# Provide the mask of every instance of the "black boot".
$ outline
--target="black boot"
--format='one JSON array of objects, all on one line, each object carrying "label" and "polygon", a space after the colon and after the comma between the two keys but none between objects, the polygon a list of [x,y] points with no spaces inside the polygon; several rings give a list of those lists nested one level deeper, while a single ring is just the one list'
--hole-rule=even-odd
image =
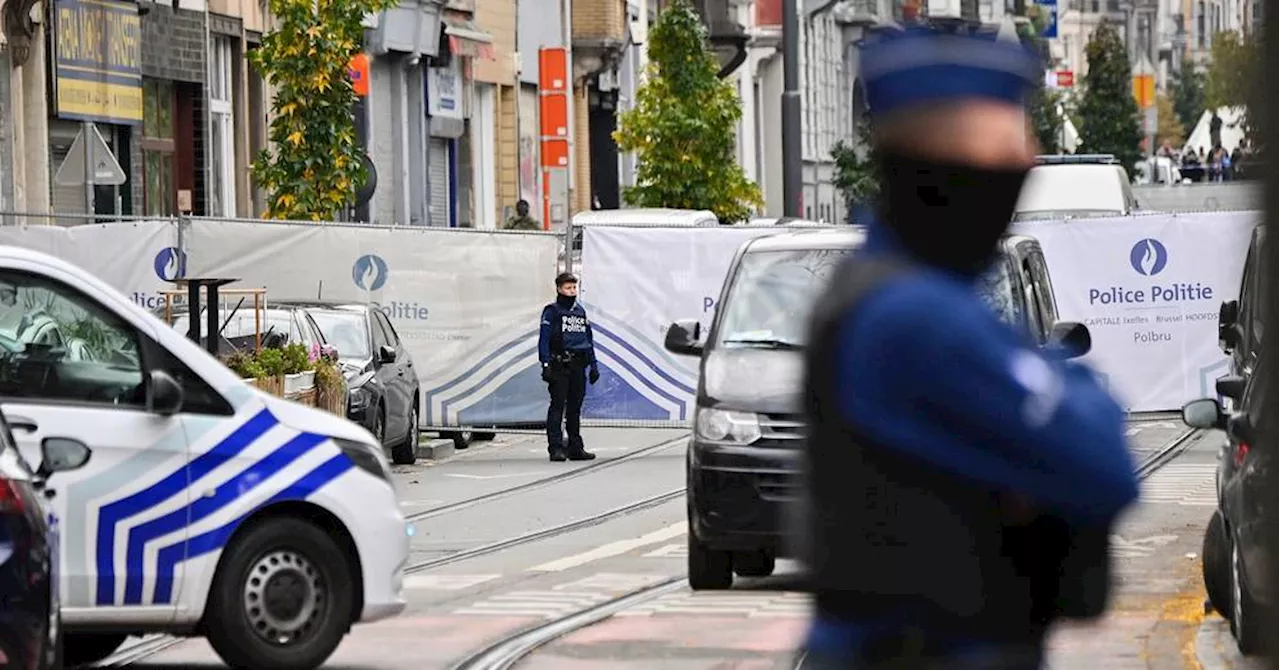
[{"label": "black boot", "polygon": [[583,448],[579,448],[568,452],[568,459],[572,461],[588,461],[596,459],[596,454],[587,451]]},{"label": "black boot", "polygon": [[549,447],[549,459],[553,462],[564,462],[567,458],[566,450],[562,447]]}]

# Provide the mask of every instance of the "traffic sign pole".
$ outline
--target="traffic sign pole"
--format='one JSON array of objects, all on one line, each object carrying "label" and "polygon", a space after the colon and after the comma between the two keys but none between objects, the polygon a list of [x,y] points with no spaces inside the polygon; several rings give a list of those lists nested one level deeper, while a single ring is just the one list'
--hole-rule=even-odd
[{"label": "traffic sign pole", "polygon": [[82,132],[84,140],[84,147],[85,157],[84,166],[86,190],[85,200],[86,204],[86,213],[91,217],[95,214],[94,207],[94,174],[93,143],[91,139],[96,131],[93,122],[87,121],[83,123]]}]

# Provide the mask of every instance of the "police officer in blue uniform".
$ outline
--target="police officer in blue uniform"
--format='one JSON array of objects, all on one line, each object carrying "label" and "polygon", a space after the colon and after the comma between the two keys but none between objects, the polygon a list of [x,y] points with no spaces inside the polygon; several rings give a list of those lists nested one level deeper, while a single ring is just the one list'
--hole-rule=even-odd
[{"label": "police officer in blue uniform", "polygon": [[812,431],[805,453],[806,503],[802,550],[816,605],[800,666],[806,668],[1032,669],[1041,665],[1043,642],[1053,620],[1100,616],[1109,590],[1108,533],[1118,514],[1138,497],[1138,485],[1124,435],[1124,412],[1086,368],[1067,361],[1076,355],[1065,343],[1042,350],[997,319],[977,295],[972,282],[990,265],[1036,152],[1022,102],[1025,93],[1042,80],[1038,60],[1014,40],[916,27],[877,31],[863,43],[860,63],[883,183],[865,247],[840,269],[813,311],[804,402]]},{"label": "police officer in blue uniform", "polygon": [[[550,397],[546,425],[550,461],[581,460],[592,460],[596,455],[585,450],[580,430],[580,416],[585,394],[587,381],[594,385],[599,378],[591,327],[584,308],[577,302],[578,280],[572,273],[561,273],[555,279],[557,294],[556,301],[544,307],[541,317],[539,341],[539,358],[542,368],[542,378],[548,385]],[[564,432],[568,432],[568,442],[566,446]],[[560,428],[563,420],[565,431]]]}]

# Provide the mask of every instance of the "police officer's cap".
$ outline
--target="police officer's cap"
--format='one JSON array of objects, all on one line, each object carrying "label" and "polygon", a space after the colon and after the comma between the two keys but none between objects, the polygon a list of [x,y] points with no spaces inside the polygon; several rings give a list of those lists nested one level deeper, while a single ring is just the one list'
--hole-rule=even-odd
[{"label": "police officer's cap", "polygon": [[578,278],[573,274],[568,272],[564,272],[557,275],[555,279],[555,284],[557,288],[559,288],[566,284],[574,284],[578,283]]},{"label": "police officer's cap", "polygon": [[860,73],[870,114],[874,120],[907,109],[967,100],[981,99],[1020,105],[1029,89],[1042,84],[1043,70],[1038,56],[1012,35],[998,37],[995,31],[967,34],[948,32],[936,28],[912,26],[907,28],[887,27],[874,30],[860,43]]}]

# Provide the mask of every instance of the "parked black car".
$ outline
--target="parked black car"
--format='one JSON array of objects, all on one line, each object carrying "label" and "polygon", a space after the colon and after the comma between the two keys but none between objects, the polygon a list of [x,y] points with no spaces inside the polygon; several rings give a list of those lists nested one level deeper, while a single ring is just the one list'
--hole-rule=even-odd
[{"label": "parked black car", "polygon": [[1265,232],[1264,226],[1260,225],[1254,229],[1243,270],[1240,291],[1237,298],[1222,303],[1218,321],[1219,345],[1231,358],[1231,375],[1246,381],[1256,365],[1258,356],[1262,348],[1263,328],[1266,316],[1265,306],[1262,300],[1267,275],[1263,272],[1261,260],[1264,256]]},{"label": "parked black car", "polygon": [[349,388],[347,417],[365,427],[391,449],[392,461],[397,464],[415,463],[421,395],[417,375],[412,358],[387,316],[374,305],[357,303],[320,301],[277,301],[275,305],[302,308],[318,326],[326,343],[336,349]]},{"label": "parked black car", "polygon": [[[1276,638],[1277,604],[1274,598],[1277,561],[1275,551],[1278,520],[1271,511],[1267,498],[1274,497],[1277,443],[1263,439],[1266,434],[1274,435],[1274,413],[1266,411],[1261,376],[1252,376],[1242,392],[1237,412],[1226,413],[1214,398],[1195,400],[1183,407],[1183,420],[1191,427],[1224,430],[1228,436],[1220,452],[1217,476],[1218,505],[1206,528],[1203,549],[1203,577],[1210,604],[1229,621],[1241,654],[1254,655],[1275,650]],[[1237,384],[1241,379],[1234,377],[1222,380]]]},{"label": "parked black car", "polygon": [[89,461],[90,449],[82,443],[71,439],[51,437],[42,441],[42,462],[33,473],[17,449],[7,422],[0,416],[0,668],[20,670],[60,670],[62,649],[57,574],[58,540],[56,519],[53,524],[42,506],[42,499],[55,493],[45,485],[53,473],[77,469]]},{"label": "parked black car", "polygon": [[[730,266],[705,343],[698,321],[682,321],[669,326],[664,347],[673,353],[701,357],[693,432],[687,453],[688,579],[693,589],[722,589],[730,587],[734,576],[767,576],[773,572],[777,557],[796,553],[785,532],[799,495],[797,477],[805,427],[799,406],[805,332],[810,310],[834,268],[863,243],[865,233],[859,228],[791,232],[757,238],[742,244]],[[983,279],[979,290],[1003,321],[1026,331],[1037,344],[1068,339],[1075,351],[1088,351],[1090,334],[1082,324],[1059,323],[1045,259],[1035,238],[1010,235],[1001,241],[999,260]]]}]

